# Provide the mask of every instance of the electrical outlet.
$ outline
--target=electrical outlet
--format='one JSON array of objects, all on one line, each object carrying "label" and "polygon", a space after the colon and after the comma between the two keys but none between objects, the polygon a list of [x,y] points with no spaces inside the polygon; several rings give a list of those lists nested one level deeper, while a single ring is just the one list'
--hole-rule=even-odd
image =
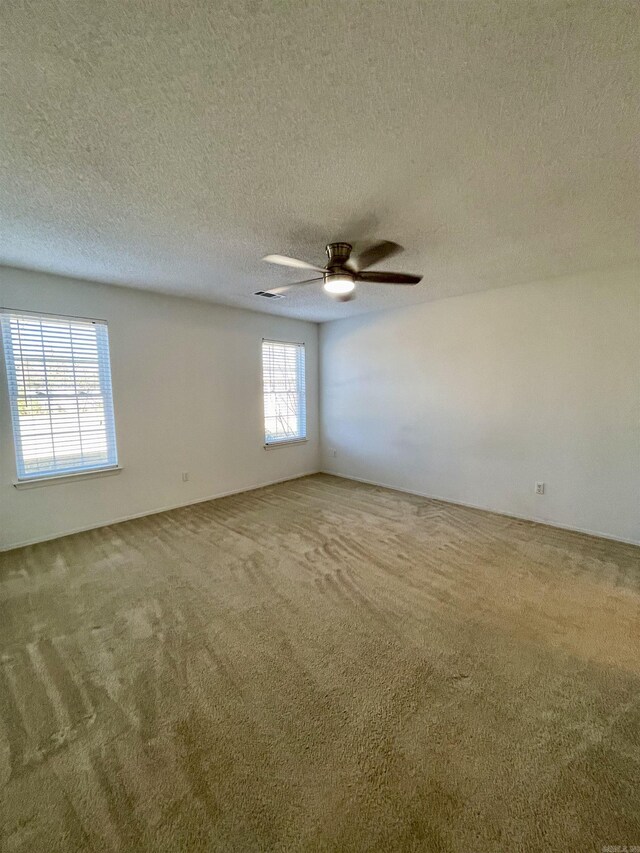
[{"label": "electrical outlet", "polygon": [[544,482],[536,482],[535,485],[535,494],[540,495],[544,495],[545,490],[545,486]]},{"label": "electrical outlet", "polygon": [[189,472],[182,472],[182,481],[185,482],[189,481]]}]

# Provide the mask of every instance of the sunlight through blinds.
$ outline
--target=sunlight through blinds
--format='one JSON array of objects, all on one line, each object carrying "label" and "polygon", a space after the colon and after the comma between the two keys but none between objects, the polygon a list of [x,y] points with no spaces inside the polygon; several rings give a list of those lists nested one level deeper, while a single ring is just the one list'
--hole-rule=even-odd
[{"label": "sunlight through blinds", "polygon": [[301,343],[287,343],[264,340],[262,347],[265,444],[270,445],[302,440],[306,438],[305,346]]},{"label": "sunlight through blinds", "polygon": [[16,454],[18,479],[23,480],[117,467],[117,458],[112,395],[107,324],[101,321],[87,320],[4,311],[0,314]]}]

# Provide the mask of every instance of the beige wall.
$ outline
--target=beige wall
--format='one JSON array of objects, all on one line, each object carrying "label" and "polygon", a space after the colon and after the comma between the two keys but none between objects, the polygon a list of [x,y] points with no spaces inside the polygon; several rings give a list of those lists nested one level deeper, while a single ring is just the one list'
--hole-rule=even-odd
[{"label": "beige wall", "polygon": [[[325,324],[321,329],[321,400],[324,470],[445,499],[640,543],[640,270],[625,268],[494,290]],[[534,495],[534,481],[545,481],[545,496]]]},{"label": "beige wall", "polygon": [[[14,488],[15,464],[4,368],[0,377],[0,547],[9,547],[165,508],[319,470],[319,450],[317,407],[317,325],[198,302],[4,268],[0,270],[0,306],[108,320],[119,460],[123,468],[120,474],[19,490]],[[263,449],[261,370],[261,342],[263,337],[306,342],[309,441],[305,444],[268,450]],[[182,482],[182,471],[189,471],[189,482]]]}]

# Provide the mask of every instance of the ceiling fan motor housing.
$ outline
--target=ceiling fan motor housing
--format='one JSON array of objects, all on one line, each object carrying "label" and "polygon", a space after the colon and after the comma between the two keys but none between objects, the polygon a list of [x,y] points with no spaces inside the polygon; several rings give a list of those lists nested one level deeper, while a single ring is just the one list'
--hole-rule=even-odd
[{"label": "ceiling fan motor housing", "polygon": [[331,243],[326,246],[326,251],[328,259],[327,269],[344,266],[349,259],[352,249],[351,244],[342,242]]},{"label": "ceiling fan motor housing", "polygon": [[345,267],[352,250],[351,244],[342,242],[331,243],[326,246],[326,252],[329,260],[324,275],[324,287],[334,300],[344,302],[349,301],[354,298],[354,275],[352,271]]}]

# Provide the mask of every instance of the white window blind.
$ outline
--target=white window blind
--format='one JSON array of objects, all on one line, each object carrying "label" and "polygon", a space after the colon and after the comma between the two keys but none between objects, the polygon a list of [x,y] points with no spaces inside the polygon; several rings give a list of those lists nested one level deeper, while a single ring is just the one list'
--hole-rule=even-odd
[{"label": "white window blind", "polygon": [[306,439],[305,346],[301,343],[288,343],[264,340],[262,347],[265,445],[271,445]]},{"label": "white window blind", "polygon": [[16,455],[18,479],[22,480],[116,467],[117,461],[107,326],[105,322],[5,311],[0,314]]}]

